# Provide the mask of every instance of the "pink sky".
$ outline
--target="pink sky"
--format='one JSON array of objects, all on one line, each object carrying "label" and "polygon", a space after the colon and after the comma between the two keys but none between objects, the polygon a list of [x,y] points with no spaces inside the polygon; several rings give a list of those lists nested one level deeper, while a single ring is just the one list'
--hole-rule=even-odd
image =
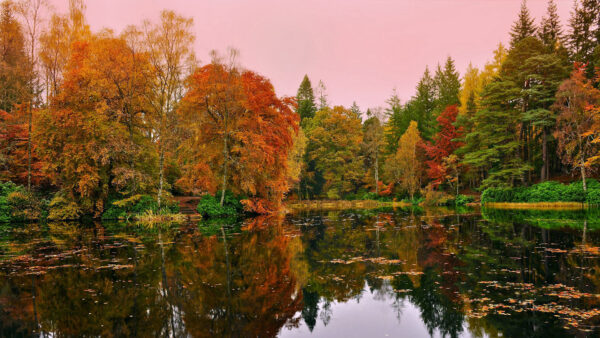
[{"label": "pink sky", "polygon": [[[215,49],[223,51],[230,45],[240,50],[242,65],[271,79],[279,95],[294,95],[304,74],[308,74],[314,86],[321,80],[326,84],[330,103],[350,106],[355,100],[364,111],[369,107],[383,106],[395,87],[403,101],[409,99],[426,65],[433,69],[438,62],[443,63],[448,55],[453,57],[461,74],[470,62],[479,67],[491,58],[492,52],[499,42],[508,43],[510,27],[517,15],[522,0],[261,0],[87,0],[87,17],[93,31],[108,27],[119,33],[127,25],[140,23],[147,18],[154,20],[162,9],[170,9],[194,19],[196,38],[195,49],[198,57],[203,63],[209,61],[208,51]],[[546,0],[529,0],[528,5],[537,22],[546,11]],[[563,25],[568,22],[573,0],[556,0]],[[50,0],[58,12],[65,12],[68,0]]]}]

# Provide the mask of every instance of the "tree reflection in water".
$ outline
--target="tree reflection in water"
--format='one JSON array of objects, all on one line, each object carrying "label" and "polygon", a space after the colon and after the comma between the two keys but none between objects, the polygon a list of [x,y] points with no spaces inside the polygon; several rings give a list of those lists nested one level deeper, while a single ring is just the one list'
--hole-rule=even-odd
[{"label": "tree reflection in water", "polygon": [[[447,210],[417,209],[404,210],[378,210],[317,213],[255,218],[243,221],[224,220],[207,223],[163,226],[150,229],[121,223],[25,225],[2,229],[0,233],[0,337],[30,336],[34,333],[67,336],[269,336],[297,332],[319,334],[345,316],[357,318],[366,314],[373,301],[387,303],[398,327],[405,324],[420,325],[423,334],[446,336],[554,336],[598,334],[600,273],[600,244],[598,212],[508,212],[483,210],[483,214],[459,215]],[[410,311],[418,311],[419,323],[405,323],[412,318]],[[383,326],[374,321],[372,330]]]}]

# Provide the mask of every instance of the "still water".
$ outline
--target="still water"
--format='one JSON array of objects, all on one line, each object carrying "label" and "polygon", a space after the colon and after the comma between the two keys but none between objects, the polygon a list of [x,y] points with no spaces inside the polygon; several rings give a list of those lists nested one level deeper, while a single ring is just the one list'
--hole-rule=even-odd
[{"label": "still water", "polygon": [[324,212],[207,223],[175,224],[149,227],[120,223],[17,225],[0,227],[0,337],[67,336],[278,337],[589,337],[600,335],[600,230],[600,212],[555,212],[468,210],[458,213],[446,209],[410,209]]}]

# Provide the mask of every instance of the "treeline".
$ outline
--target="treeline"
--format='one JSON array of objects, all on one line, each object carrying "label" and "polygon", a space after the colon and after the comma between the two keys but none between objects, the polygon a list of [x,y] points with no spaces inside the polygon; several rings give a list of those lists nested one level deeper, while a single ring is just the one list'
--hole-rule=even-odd
[{"label": "treeline", "polygon": [[23,218],[37,218],[49,208],[52,218],[72,219],[85,215],[119,215],[151,204],[153,210],[172,210],[172,194],[216,194],[222,204],[227,190],[239,197],[247,211],[264,213],[276,210],[294,180],[292,156],[299,126],[292,99],[278,97],[268,79],[242,67],[235,60],[237,52],[232,50],[224,57],[214,51],[210,64],[199,65],[192,50],[195,39],[192,19],[164,10],[156,22],[145,21],[138,26],[131,26],[118,34],[108,29],[92,33],[85,19],[85,3],[81,0],[71,0],[68,14],[50,14],[43,0],[14,1],[1,2],[0,25],[0,182],[11,181],[22,186],[6,185],[0,198],[0,208],[22,212],[22,205],[29,205],[30,213]]},{"label": "treeline", "polygon": [[424,199],[440,205],[461,192],[492,187],[526,186],[574,171],[584,180],[597,166],[599,154],[600,70],[600,4],[595,0],[576,1],[567,31],[563,31],[554,2],[549,0],[547,15],[536,25],[524,2],[512,28],[510,47],[499,46],[490,62],[480,69],[470,66],[461,78],[451,57],[433,71],[426,68],[413,97],[405,103],[393,94],[385,108],[362,111],[355,103],[349,108],[330,105],[322,81],[314,92],[308,76],[302,81],[296,99],[278,97],[268,79],[237,64],[235,49],[223,56],[213,52],[211,62],[202,66],[195,60],[193,20],[165,10],[155,22],[147,21],[118,33],[105,29],[92,33],[86,21],[84,0],[70,0],[68,14],[50,13],[44,0],[4,1],[0,8],[0,182],[12,182],[21,186],[5,185],[0,202],[34,219],[50,207],[53,218],[76,218],[82,215],[101,216],[114,206],[122,207],[108,214],[119,214],[151,204],[156,211],[173,206],[172,195],[212,195],[221,207],[232,198],[250,212],[267,213],[278,209],[285,198],[314,199]]},{"label": "treeline", "polygon": [[479,68],[470,65],[461,79],[450,57],[432,72],[427,68],[417,85],[415,95],[403,104],[395,93],[388,101],[385,109],[367,110],[365,121],[356,105],[349,109],[328,106],[326,96],[321,94],[315,99],[308,77],[302,81],[297,97],[302,133],[306,141],[306,150],[302,164],[301,180],[294,191],[302,199],[327,198],[405,198],[419,201],[424,198],[433,203],[445,198],[442,192],[480,191],[490,187],[528,186],[537,182],[575,174],[580,176],[586,190],[586,177],[596,170],[600,154],[600,90],[600,3],[594,0],[575,1],[567,32],[561,25],[555,2],[550,0],[544,17],[536,24],[524,1],[510,32],[510,47],[499,45],[490,62]]}]

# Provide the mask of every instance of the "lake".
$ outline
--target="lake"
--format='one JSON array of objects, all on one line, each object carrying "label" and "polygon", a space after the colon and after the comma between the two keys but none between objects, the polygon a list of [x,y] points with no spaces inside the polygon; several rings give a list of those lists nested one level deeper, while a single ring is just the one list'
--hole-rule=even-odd
[{"label": "lake", "polygon": [[600,214],[597,210],[572,212],[550,211],[452,210],[414,208],[300,213],[283,216],[167,225],[139,226],[123,223],[56,223],[0,226],[0,337],[61,336],[284,337],[531,337],[599,336],[600,332],[600,235]]}]

